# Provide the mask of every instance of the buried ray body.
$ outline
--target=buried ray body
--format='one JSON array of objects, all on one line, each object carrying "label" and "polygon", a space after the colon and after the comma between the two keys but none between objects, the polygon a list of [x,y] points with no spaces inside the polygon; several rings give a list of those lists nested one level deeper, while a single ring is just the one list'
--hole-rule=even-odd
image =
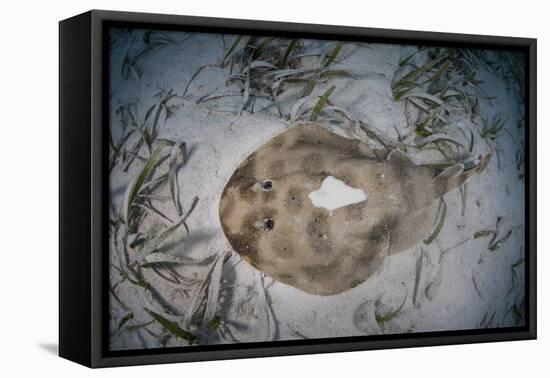
[{"label": "buried ray body", "polygon": [[438,198],[461,185],[470,177],[484,169],[491,156],[485,156],[477,166],[466,171],[462,164],[456,164],[441,172],[435,169],[416,165],[400,151],[394,151],[387,156],[379,150],[374,150],[362,142],[337,136],[316,123],[297,125],[275,137],[252,153],[234,172],[222,193],[219,212],[223,231],[236,252],[257,269],[286,284],[315,295],[334,295],[350,289],[363,282],[380,268],[385,257],[413,246],[424,238],[433,227],[438,205]]}]

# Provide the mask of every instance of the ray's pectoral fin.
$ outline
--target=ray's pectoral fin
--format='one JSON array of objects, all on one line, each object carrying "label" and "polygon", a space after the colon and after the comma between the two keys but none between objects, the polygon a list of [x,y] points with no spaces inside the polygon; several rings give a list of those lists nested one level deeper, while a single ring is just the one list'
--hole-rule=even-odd
[{"label": "ray's pectoral fin", "polygon": [[437,201],[433,201],[428,205],[418,210],[406,214],[401,217],[395,227],[391,230],[390,237],[390,241],[388,251],[388,255],[392,255],[412,247],[426,237],[433,228],[438,209],[438,205]]}]

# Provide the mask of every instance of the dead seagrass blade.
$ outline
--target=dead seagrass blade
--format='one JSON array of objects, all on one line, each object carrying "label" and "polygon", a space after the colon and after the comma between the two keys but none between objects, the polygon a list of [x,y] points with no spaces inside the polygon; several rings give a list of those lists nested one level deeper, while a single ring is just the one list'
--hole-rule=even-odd
[{"label": "dead seagrass blade", "polygon": [[240,164],[227,183],[222,194],[219,209],[221,225],[225,234],[235,251],[254,267],[281,282],[315,295],[334,295],[353,288],[377,272],[386,256],[406,249],[421,241],[433,229],[439,197],[463,184],[468,178],[484,169],[491,156],[485,156],[477,166],[466,171],[462,164],[453,165],[443,171],[416,165],[400,151],[394,151],[386,156],[362,142],[341,137],[313,122],[292,127],[260,147]]}]

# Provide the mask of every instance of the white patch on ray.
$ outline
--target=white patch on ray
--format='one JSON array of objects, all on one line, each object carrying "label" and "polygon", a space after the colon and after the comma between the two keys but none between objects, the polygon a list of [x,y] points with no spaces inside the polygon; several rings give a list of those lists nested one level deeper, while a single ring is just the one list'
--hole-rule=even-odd
[{"label": "white patch on ray", "polygon": [[324,208],[332,212],[337,209],[353,204],[359,203],[367,200],[367,193],[361,189],[354,188],[345,184],[343,181],[337,179],[332,176],[327,176],[322,183],[320,189],[312,192],[308,195],[314,206],[318,208]]}]

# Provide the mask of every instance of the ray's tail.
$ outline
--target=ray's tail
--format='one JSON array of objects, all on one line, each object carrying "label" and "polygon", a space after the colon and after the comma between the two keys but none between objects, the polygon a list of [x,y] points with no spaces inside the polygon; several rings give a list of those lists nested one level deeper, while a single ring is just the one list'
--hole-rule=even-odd
[{"label": "ray's tail", "polygon": [[436,191],[436,198],[440,197],[445,194],[453,190],[458,188],[465,183],[468,179],[484,170],[491,159],[492,153],[489,153],[483,157],[477,165],[469,169],[465,169],[464,164],[460,163],[454,165],[447,168],[434,178]]}]

